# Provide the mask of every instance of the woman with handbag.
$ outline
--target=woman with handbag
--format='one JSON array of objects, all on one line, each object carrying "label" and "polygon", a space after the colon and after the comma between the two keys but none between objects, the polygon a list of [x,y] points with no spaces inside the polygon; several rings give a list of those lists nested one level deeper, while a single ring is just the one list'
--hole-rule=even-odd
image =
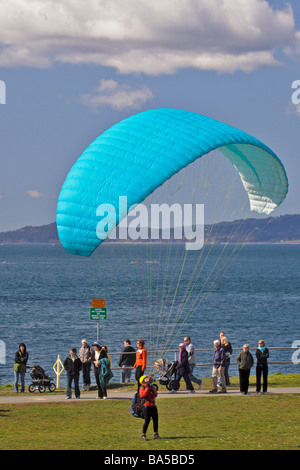
[{"label": "woman with handbag", "polygon": [[28,361],[28,357],[29,357],[28,353],[26,350],[26,346],[24,343],[20,343],[18,351],[15,353],[14,368],[13,367],[14,371],[15,378],[14,389],[16,393],[18,393],[19,377],[21,380],[21,393],[25,393],[25,381],[26,365]]}]

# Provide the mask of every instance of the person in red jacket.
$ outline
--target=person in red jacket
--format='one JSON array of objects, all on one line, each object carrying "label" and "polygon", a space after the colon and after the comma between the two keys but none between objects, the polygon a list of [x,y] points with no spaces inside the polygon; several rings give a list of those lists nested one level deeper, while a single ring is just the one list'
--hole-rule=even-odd
[{"label": "person in red jacket", "polygon": [[136,353],[136,359],[135,363],[133,367],[136,369],[135,372],[135,377],[137,381],[137,389],[139,392],[140,384],[140,377],[143,376],[147,365],[147,352],[145,348],[144,347],[145,341],[140,339],[137,342],[138,349]]},{"label": "person in red jacket", "polygon": [[153,421],[154,439],[160,439],[158,432],[158,413],[155,401],[155,399],[157,396],[157,391],[152,385],[152,381],[150,377],[144,375],[144,376],[140,377],[140,383],[139,394],[144,405],[143,412],[145,421],[143,427],[142,440],[147,440],[146,435],[147,430],[151,419],[151,417]]}]

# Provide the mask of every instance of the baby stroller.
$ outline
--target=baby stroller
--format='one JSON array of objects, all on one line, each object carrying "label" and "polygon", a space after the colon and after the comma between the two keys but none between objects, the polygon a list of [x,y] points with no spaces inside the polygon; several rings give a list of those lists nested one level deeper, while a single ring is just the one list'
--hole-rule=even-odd
[{"label": "baby stroller", "polygon": [[40,393],[44,393],[46,391],[46,387],[48,388],[50,392],[54,392],[56,390],[56,386],[53,382],[53,379],[43,370],[41,366],[37,365],[33,365],[29,367],[30,371],[30,376],[33,382],[29,385],[28,390],[32,393],[36,391],[34,390],[39,390]]},{"label": "baby stroller", "polygon": [[172,390],[174,382],[174,379],[170,378],[174,375],[176,366],[177,365],[177,361],[173,361],[170,363],[166,365],[166,359],[160,359],[154,362],[154,366],[158,371],[160,375],[158,378],[159,383],[166,386],[166,388],[170,391]]}]

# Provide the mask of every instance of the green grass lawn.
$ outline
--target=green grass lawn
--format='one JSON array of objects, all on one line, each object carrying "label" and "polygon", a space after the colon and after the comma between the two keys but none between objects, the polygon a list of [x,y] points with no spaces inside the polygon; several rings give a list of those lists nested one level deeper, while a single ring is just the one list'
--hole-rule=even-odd
[{"label": "green grass lawn", "polygon": [[0,421],[1,425],[0,442],[0,450],[20,449],[63,450],[91,450],[95,449],[112,450],[214,450],[268,450],[297,450],[300,446],[300,395],[251,395],[247,396],[186,398],[171,398],[158,400],[160,440],[153,440],[153,430],[151,422],[147,435],[149,441],[145,442],[141,441],[143,420],[132,417],[129,408],[131,400],[81,401],[16,405],[0,405]]},{"label": "green grass lawn", "polygon": [[[151,422],[147,434],[149,441],[145,442],[141,441],[143,420],[133,418],[129,410],[130,400],[85,401],[72,402],[11,405],[0,405],[0,449],[69,450],[91,450],[95,449],[114,450],[205,450],[218,449],[222,450],[287,449],[299,449],[300,435],[300,395],[274,395],[260,396],[252,395],[248,396],[185,398],[171,398],[158,400],[160,440],[153,440],[153,431]],[[278,373],[269,376],[269,387],[292,387],[299,386],[299,374],[291,374],[285,375]],[[110,384],[109,389],[117,388],[135,391],[137,386],[133,383],[124,385]],[[13,389],[11,385],[0,387],[0,396],[13,394]],[[203,389],[211,389],[211,378],[204,379]],[[232,388],[238,388],[238,377],[231,377]],[[255,386],[255,377],[250,377],[250,386]]]}]

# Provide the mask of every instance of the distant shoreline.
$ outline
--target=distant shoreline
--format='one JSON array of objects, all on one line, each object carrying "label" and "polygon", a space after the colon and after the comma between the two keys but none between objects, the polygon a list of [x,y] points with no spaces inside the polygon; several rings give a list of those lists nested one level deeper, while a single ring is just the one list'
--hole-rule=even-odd
[{"label": "distant shoreline", "polygon": [[[290,241],[274,242],[270,241],[264,242],[260,241],[254,242],[222,242],[218,241],[214,242],[208,242],[204,244],[208,245],[218,245],[222,246],[227,244],[232,245],[296,245],[300,244],[300,240],[292,240]],[[137,240],[133,241],[122,241],[124,242],[117,241],[102,243],[102,246],[111,245],[141,245],[160,244],[162,240],[150,241],[140,241]],[[17,242],[0,242],[0,246],[13,245],[45,245],[62,246],[61,241],[51,242],[25,242],[19,241]],[[184,245],[185,242],[171,241],[163,241],[163,245]]]},{"label": "distant shoreline", "polygon": [[[207,244],[269,244],[300,244],[300,214],[286,215],[261,219],[256,218],[240,219],[228,222],[226,221],[208,225],[205,225],[204,241],[205,239]],[[27,226],[17,230],[9,231],[0,233],[0,245],[9,244],[42,244],[52,245],[60,244],[55,221],[53,223],[41,226]],[[147,240],[115,240],[105,239],[104,244],[125,244],[129,245],[144,244],[183,244],[190,241],[184,239],[178,240],[174,238],[174,229],[170,228],[170,239],[166,240],[163,238],[164,232],[160,231],[160,237],[156,240],[151,240],[150,233]]]}]

